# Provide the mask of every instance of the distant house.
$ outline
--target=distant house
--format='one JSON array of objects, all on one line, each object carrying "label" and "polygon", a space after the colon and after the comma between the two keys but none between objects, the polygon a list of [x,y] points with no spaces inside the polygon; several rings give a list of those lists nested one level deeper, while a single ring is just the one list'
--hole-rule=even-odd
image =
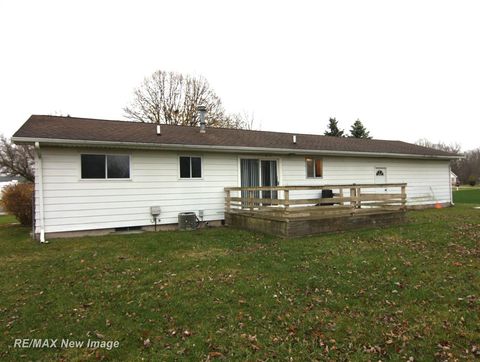
[{"label": "distant house", "polygon": [[160,206],[160,221],[161,225],[176,224],[178,213],[193,211],[205,221],[220,221],[224,219],[224,188],[238,186],[350,184],[355,183],[362,184],[407,183],[408,206],[443,204],[448,206],[452,202],[451,191],[450,160],[460,157],[455,154],[398,141],[327,137],[318,135],[184,126],[67,117],[32,115],[13,136],[13,142],[35,145],[36,233],[42,238],[56,233],[92,230],[105,231],[128,227],[142,227],[152,225],[151,206]]},{"label": "distant house", "polygon": [[460,182],[458,177],[454,172],[450,171],[450,178],[452,186],[458,186]]}]

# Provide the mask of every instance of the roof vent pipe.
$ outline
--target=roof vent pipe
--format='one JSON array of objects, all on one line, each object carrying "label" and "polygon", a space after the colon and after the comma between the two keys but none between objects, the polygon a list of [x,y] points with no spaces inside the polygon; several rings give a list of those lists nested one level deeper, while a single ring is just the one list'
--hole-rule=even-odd
[{"label": "roof vent pipe", "polygon": [[297,142],[297,136],[295,135],[292,136],[293,142],[295,145]]},{"label": "roof vent pipe", "polygon": [[206,120],[205,122],[206,107],[202,105],[198,105],[197,108],[199,119],[200,129],[200,133],[205,133],[206,131]]},{"label": "roof vent pipe", "polygon": [[156,133],[157,135],[161,135],[161,128],[160,124],[157,124],[156,129]]}]

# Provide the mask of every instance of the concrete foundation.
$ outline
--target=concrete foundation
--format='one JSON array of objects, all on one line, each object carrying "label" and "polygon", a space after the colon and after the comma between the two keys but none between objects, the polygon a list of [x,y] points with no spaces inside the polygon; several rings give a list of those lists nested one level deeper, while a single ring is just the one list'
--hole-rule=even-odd
[{"label": "concrete foundation", "polygon": [[[87,236],[100,236],[112,234],[127,234],[143,232],[153,232],[155,229],[155,227],[151,225],[141,226],[140,230],[123,231],[117,231],[113,228],[100,229],[94,230],[86,230],[74,231],[62,232],[46,233],[46,240],[58,238],[71,238]],[[157,231],[171,231],[178,230],[178,223],[168,224],[157,225]],[[218,227],[223,225],[223,220],[216,220],[212,221],[207,221],[208,227]],[[35,234],[35,239],[39,241],[39,233]]]}]

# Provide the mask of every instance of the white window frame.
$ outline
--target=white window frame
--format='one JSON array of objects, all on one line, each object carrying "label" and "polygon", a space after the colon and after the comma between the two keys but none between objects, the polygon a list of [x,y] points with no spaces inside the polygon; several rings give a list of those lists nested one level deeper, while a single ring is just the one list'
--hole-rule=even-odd
[{"label": "white window frame", "polygon": [[[184,155],[178,155],[177,163],[178,167],[178,180],[186,181],[190,181],[203,180],[204,178],[204,160],[203,156],[199,155],[186,154]],[[189,157],[190,159],[190,177],[181,177],[181,173],[180,160],[181,157]],[[201,169],[201,177],[192,177],[192,164],[191,159],[192,157],[196,158],[200,158],[201,166],[200,171]]]},{"label": "white window frame", "polygon": [[[324,158],[322,157],[309,156],[305,156],[303,162],[304,160],[305,168],[305,175],[306,179],[323,179],[324,177]],[[313,161],[313,168],[314,166],[313,174],[314,176],[309,178],[308,173],[307,159],[312,159]],[[315,176],[316,174],[316,160],[321,160],[322,166],[322,173],[321,171],[322,176]]]},{"label": "white window frame", "polygon": [[[120,154],[112,153],[90,152],[81,152],[79,155],[79,177],[80,181],[84,182],[93,181],[110,181],[108,182],[131,181],[132,179],[132,159],[131,154]],[[105,156],[105,178],[82,178],[82,166],[81,161],[82,155],[98,155]],[[108,178],[108,161],[107,163],[108,156],[124,156],[128,157],[129,163],[129,178]]]},{"label": "white window frame", "polygon": [[262,182],[261,169],[261,161],[276,161],[277,165],[277,176],[278,186],[282,186],[282,176],[283,178],[282,169],[283,167],[282,162],[282,158],[272,157],[262,157],[247,155],[239,155],[237,158],[237,176],[238,174],[237,181],[238,187],[241,187],[241,159],[255,159],[259,161],[259,176],[260,174],[259,180],[261,184]]}]

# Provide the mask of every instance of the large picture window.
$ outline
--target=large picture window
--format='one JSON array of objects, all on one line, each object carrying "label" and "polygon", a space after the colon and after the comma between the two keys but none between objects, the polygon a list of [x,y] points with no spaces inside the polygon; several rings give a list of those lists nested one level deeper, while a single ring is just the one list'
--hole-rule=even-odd
[{"label": "large picture window", "polygon": [[306,166],[306,174],[307,178],[322,178],[323,176],[323,162],[321,158],[315,158],[307,157],[305,158]]},{"label": "large picture window", "polygon": [[130,159],[128,155],[111,155],[89,154],[81,154],[81,179],[130,179]]},{"label": "large picture window", "polygon": [[179,158],[180,168],[180,178],[202,178],[202,167],[201,163],[202,161],[201,157],[182,156]]}]

